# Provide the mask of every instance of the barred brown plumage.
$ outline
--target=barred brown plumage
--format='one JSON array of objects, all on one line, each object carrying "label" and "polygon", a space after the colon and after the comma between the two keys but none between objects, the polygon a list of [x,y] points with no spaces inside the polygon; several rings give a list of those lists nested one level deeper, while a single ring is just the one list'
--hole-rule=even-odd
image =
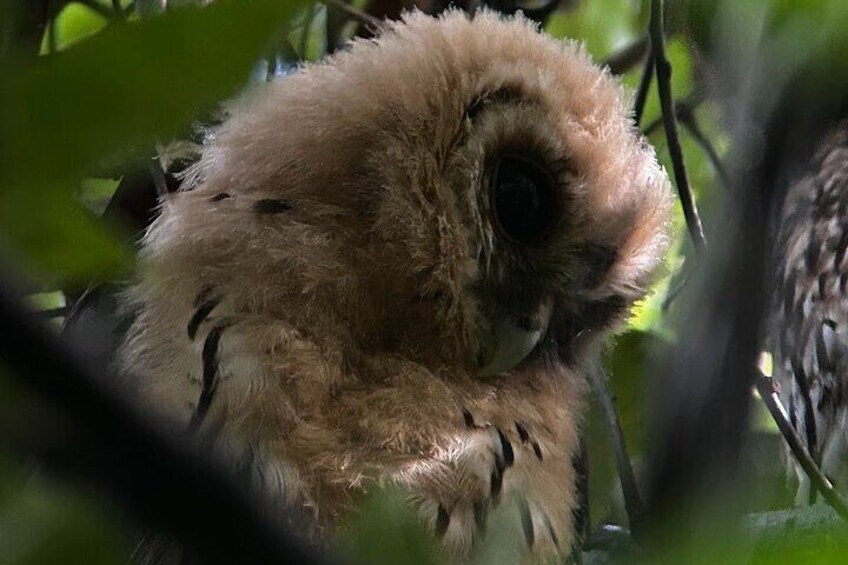
[{"label": "barred brown plumage", "polygon": [[[848,122],[841,124],[825,137],[801,178],[789,187],[781,213],[775,250],[776,286],[772,304],[771,338],[774,355],[775,376],[780,384],[780,393],[792,424],[823,471],[839,482],[839,477],[845,478],[844,456],[846,427],[846,379],[848,375],[848,267],[845,260],[848,243]],[[800,504],[815,501],[815,495],[804,472],[795,464],[800,485],[796,502]]]},{"label": "barred brown plumage", "polygon": [[398,485],[450,555],[467,555],[484,531],[489,509],[504,503],[535,556],[560,555],[570,550],[576,494],[572,456],[577,451],[585,368],[597,360],[599,346],[645,291],[667,245],[671,195],[669,183],[652,150],[635,129],[617,80],[591,63],[581,46],[545,37],[523,18],[505,18],[483,11],[472,18],[455,11],[437,19],[414,13],[373,41],[361,41],[321,63],[259,88],[231,106],[228,119],[210,138],[180,192],[164,199],[161,214],[145,237],[141,275],[126,301],[138,313],[121,352],[121,362],[150,406],[237,452],[246,448],[278,487],[280,503],[310,517],[307,534],[323,541],[355,514],[364,493],[379,485]]}]

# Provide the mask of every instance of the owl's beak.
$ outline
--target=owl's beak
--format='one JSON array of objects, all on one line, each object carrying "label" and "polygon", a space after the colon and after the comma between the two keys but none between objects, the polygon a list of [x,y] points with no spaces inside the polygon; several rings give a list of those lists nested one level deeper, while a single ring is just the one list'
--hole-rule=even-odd
[{"label": "owl's beak", "polygon": [[534,312],[527,316],[505,316],[493,321],[493,337],[489,355],[485,357],[478,372],[480,376],[493,376],[513,369],[531,353],[544,336],[549,325],[553,309],[554,298],[549,295],[541,300]]}]

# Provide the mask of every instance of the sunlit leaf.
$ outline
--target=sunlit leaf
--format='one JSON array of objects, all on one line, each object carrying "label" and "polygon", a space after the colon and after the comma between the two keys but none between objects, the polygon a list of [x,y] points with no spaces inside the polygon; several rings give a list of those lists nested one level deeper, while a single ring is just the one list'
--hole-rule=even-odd
[{"label": "sunlit leaf", "polygon": [[[56,18],[54,23],[56,36],[55,43],[57,49],[63,50],[99,32],[107,25],[108,21],[104,16],[84,5],[77,3],[69,3]],[[49,38],[45,35],[45,47]]]}]

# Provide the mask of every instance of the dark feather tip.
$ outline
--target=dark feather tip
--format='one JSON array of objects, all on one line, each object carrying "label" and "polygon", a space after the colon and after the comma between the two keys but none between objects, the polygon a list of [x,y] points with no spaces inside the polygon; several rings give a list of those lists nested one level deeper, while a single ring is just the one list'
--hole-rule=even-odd
[{"label": "dark feather tip", "polygon": [[253,207],[256,212],[260,214],[275,214],[287,212],[292,210],[292,206],[286,201],[277,199],[263,199],[255,202]]},{"label": "dark feather tip", "polygon": [[511,443],[505,435],[500,428],[497,428],[497,432],[500,440],[504,458],[504,462],[506,467],[510,467],[514,462],[514,452]]}]

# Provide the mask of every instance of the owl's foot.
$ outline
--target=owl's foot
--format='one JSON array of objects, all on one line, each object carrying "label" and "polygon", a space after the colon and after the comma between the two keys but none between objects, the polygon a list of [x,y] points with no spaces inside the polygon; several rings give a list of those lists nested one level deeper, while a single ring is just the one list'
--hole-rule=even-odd
[{"label": "owl's foot", "polygon": [[522,491],[522,478],[514,473],[524,473],[528,469],[515,469],[517,458],[526,457],[528,462],[538,462],[542,460],[540,447],[522,424],[516,423],[514,431],[478,419],[467,409],[462,414],[466,429],[432,459],[417,463],[403,474],[402,479],[414,492],[414,502],[426,523],[450,551],[466,555],[486,533],[490,515],[501,506],[502,514],[515,525],[526,543],[526,549],[535,551],[537,545],[542,545],[546,554],[552,549],[559,554],[559,537],[543,508],[527,499]]}]

